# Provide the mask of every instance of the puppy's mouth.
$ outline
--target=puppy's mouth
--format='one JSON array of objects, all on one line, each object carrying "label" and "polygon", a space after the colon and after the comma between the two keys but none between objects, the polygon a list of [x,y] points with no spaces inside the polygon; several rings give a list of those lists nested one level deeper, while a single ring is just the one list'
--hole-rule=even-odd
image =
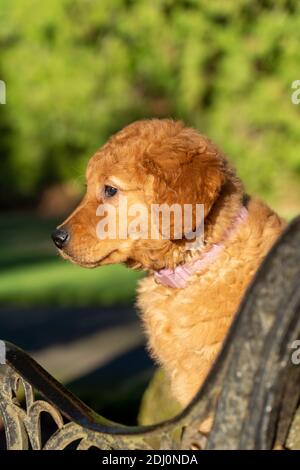
[{"label": "puppy's mouth", "polygon": [[68,253],[65,251],[58,249],[59,253],[62,257],[62,258],[67,260],[76,265],[78,265],[85,268],[96,268],[102,265],[102,263],[106,260],[113,254],[119,250],[115,249],[106,254],[100,258],[94,261],[86,261],[81,258],[77,257],[72,254]]}]

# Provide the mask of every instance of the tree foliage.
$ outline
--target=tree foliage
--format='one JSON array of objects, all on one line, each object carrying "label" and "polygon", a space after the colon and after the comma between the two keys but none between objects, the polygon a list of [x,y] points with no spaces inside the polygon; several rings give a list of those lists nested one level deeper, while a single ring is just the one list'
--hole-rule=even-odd
[{"label": "tree foliage", "polygon": [[299,138],[300,134],[300,107],[291,103],[291,83],[298,78],[300,59],[300,6],[297,0],[67,0],[0,0],[0,78],[7,83],[7,104],[0,107],[0,151],[1,155],[0,194],[2,200],[14,199],[20,201],[36,196],[43,186],[81,176],[86,160],[114,131],[135,119],[152,116],[180,118],[209,135],[232,157],[250,190],[271,196],[284,180],[288,185],[300,180]]}]

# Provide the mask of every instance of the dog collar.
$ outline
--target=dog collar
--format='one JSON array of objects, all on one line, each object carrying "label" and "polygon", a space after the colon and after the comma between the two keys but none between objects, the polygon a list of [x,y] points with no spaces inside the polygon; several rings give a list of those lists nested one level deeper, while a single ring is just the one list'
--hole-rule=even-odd
[{"label": "dog collar", "polygon": [[187,282],[192,275],[201,270],[215,260],[223,249],[225,245],[224,242],[229,239],[238,228],[247,218],[248,212],[244,205],[242,207],[233,225],[225,234],[223,241],[217,244],[213,244],[210,250],[199,257],[196,261],[177,266],[175,269],[164,268],[154,273],[155,280],[164,286],[175,288],[182,288],[186,287]]}]

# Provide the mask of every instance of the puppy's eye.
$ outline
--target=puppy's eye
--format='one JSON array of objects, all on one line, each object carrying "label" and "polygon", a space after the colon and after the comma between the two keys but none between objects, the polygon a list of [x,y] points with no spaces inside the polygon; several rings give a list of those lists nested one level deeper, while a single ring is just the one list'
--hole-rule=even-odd
[{"label": "puppy's eye", "polygon": [[110,198],[114,196],[117,192],[118,191],[117,188],[107,185],[104,186],[104,191],[105,197]]}]

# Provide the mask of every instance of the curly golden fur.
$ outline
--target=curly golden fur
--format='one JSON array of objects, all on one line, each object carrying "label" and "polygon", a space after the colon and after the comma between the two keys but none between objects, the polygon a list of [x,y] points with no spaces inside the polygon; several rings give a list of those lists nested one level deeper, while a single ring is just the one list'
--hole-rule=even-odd
[{"label": "curly golden fur", "polygon": [[[153,240],[133,239],[99,240],[96,235],[97,207],[106,200],[102,186],[109,184],[117,187],[119,194],[126,194],[129,203],[144,203],[150,209],[152,203],[204,204],[205,226],[203,252],[209,251],[213,244],[220,243],[246,200],[242,183],[225,157],[211,141],[193,129],[185,127],[180,121],[152,119],[133,123],[112,137],[90,160],[87,170],[87,192],[82,202],[61,227],[67,229],[70,235],[69,244],[60,252],[64,257],[85,267],[95,267],[106,264],[121,263],[148,271],[148,276],[141,280],[138,288],[137,302],[148,338],[150,350],[154,358],[164,367],[170,378],[174,396],[184,405],[191,400],[204,380],[216,357],[246,288],[264,257],[284,227],[284,222],[261,201],[247,197],[248,219],[236,229],[231,237],[223,242],[224,246],[217,259],[192,276],[184,289],[176,289],[159,284],[155,281],[154,272],[167,267],[172,268],[191,260],[192,254],[187,248],[185,239]],[[118,210],[118,195],[111,200]]]}]

